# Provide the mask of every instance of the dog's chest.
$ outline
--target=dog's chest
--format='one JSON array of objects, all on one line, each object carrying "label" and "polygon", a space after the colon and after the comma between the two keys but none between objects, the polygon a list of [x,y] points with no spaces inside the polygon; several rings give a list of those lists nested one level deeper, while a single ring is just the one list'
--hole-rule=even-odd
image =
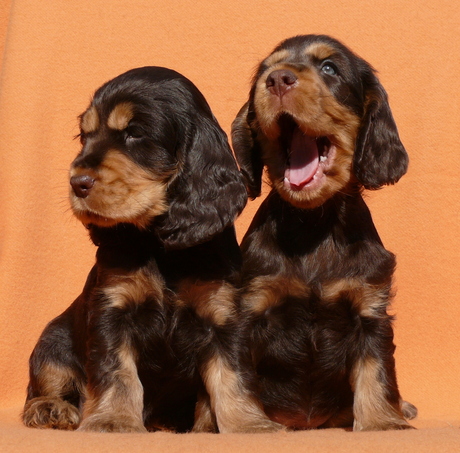
[{"label": "dog's chest", "polygon": [[[249,336],[255,352],[254,356],[256,371],[262,383],[263,393],[262,398],[265,406],[277,413],[305,410],[303,418],[316,417],[329,412],[331,406],[344,407],[350,395],[349,378],[351,366],[359,349],[360,335],[361,330],[359,318],[352,307],[345,301],[331,306],[313,295],[310,299],[303,299],[288,295],[277,305],[266,310],[257,317],[249,328],[251,332]],[[286,403],[286,407],[279,407],[279,401],[273,395],[278,393],[281,388],[290,404]],[[330,402],[332,395],[337,396],[338,400]],[[343,388],[343,392],[336,393],[338,388]]]},{"label": "dog's chest", "polygon": [[[106,294],[115,294],[109,310],[115,310],[124,320],[138,352],[141,366],[148,368],[160,375],[172,373],[176,375],[193,376],[196,372],[195,368],[200,356],[212,342],[217,330],[226,330],[229,323],[235,316],[234,287],[226,282],[208,282],[192,280],[183,280],[172,289],[158,285],[146,285],[142,288],[134,287],[130,279],[128,284],[113,286],[105,290]],[[126,296],[121,304],[122,287]],[[133,288],[137,289],[136,300],[132,299],[134,293]],[[153,279],[157,284],[160,280]]]}]

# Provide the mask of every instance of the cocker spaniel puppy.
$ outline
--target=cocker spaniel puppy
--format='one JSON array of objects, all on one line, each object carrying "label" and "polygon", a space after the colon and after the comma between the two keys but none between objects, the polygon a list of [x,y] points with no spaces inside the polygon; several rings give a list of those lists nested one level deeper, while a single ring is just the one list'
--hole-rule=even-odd
[{"label": "cocker spaniel puppy", "polygon": [[174,71],[158,67],[145,67],[128,71],[105,84],[96,92],[90,106],[80,117],[82,149],[70,168],[70,199],[73,213],[86,226],[97,249],[96,260],[82,293],[69,308],[46,327],[30,357],[30,377],[23,417],[26,426],[42,428],[78,429],[89,431],[139,432],[161,428],[179,431],[192,430],[197,399],[200,394],[199,421],[195,426],[196,431],[218,428],[221,432],[266,429],[273,425],[251,393],[243,388],[234,360],[235,288],[240,276],[241,257],[232,222],[245,206],[247,195],[244,183],[228,144],[227,137],[218,124],[202,94],[189,80]]},{"label": "cocker spaniel puppy", "polygon": [[242,243],[244,284],[245,336],[249,349],[243,359],[257,378],[259,398],[270,418],[293,429],[352,426],[357,430],[384,430],[410,427],[406,419],[415,416],[415,406],[401,402],[395,371],[392,319],[387,311],[392,295],[392,279],[396,259],[382,244],[362,195],[363,188],[374,189],[397,182],[407,169],[408,157],[398,135],[385,91],[371,66],[337,41],[327,36],[307,35],[286,39],[260,64],[254,78],[248,101],[233,123],[232,138],[237,159],[246,178],[250,197],[260,196],[262,172],[265,166],[272,189],[258,211]]}]

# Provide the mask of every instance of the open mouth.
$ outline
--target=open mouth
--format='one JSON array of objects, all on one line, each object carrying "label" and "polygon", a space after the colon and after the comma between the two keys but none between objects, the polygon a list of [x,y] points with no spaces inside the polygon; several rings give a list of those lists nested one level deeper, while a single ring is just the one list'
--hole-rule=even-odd
[{"label": "open mouth", "polygon": [[284,185],[293,190],[301,190],[313,184],[321,178],[328,167],[333,153],[331,152],[334,148],[330,140],[327,136],[313,137],[306,135],[291,116],[287,114],[280,115],[278,123],[281,131],[280,138],[280,145],[286,156],[286,166],[284,178]]}]

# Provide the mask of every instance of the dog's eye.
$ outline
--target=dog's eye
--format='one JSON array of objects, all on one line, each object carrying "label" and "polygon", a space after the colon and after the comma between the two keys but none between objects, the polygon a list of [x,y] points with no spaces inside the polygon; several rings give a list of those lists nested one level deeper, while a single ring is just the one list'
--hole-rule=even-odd
[{"label": "dog's eye", "polygon": [[125,140],[128,140],[139,139],[143,138],[143,134],[141,130],[139,128],[135,127],[129,127],[124,130]]},{"label": "dog's eye", "polygon": [[336,66],[332,63],[330,61],[325,61],[322,65],[321,67],[321,71],[326,74],[332,76],[338,75],[338,71]]}]

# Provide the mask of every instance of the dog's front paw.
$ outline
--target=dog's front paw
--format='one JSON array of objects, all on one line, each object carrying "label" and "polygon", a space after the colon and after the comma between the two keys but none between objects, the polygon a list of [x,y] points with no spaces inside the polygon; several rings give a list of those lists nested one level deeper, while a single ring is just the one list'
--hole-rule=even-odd
[{"label": "dog's front paw", "polygon": [[286,429],[286,427],[267,418],[262,418],[259,420],[251,420],[244,423],[237,422],[239,423],[227,424],[219,423],[219,433],[266,433],[275,432]]},{"label": "dog's front paw", "polygon": [[78,429],[80,431],[105,432],[128,433],[142,433],[147,432],[147,430],[142,423],[129,418],[119,417],[118,418],[106,416],[101,417],[95,416],[91,416],[84,419]]},{"label": "dog's front paw", "polygon": [[400,420],[385,420],[375,421],[371,423],[361,423],[355,420],[353,427],[353,431],[374,431],[395,430],[416,429],[406,421],[407,420],[402,419]]},{"label": "dog's front paw", "polygon": [[241,429],[240,432],[253,433],[265,433],[276,432],[282,430],[286,430],[285,426],[270,420],[262,420],[258,423],[248,424]]},{"label": "dog's front paw", "polygon": [[26,426],[36,428],[50,428],[68,430],[75,430],[79,425],[81,418],[79,410],[73,405],[68,402],[56,397],[37,397],[26,402],[22,416],[23,421]]}]

